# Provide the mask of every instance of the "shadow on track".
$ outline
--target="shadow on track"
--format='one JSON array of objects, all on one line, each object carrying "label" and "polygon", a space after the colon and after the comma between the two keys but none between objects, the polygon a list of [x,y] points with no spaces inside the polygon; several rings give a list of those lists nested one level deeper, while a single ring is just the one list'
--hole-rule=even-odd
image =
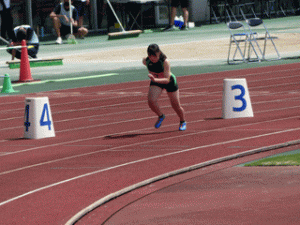
[{"label": "shadow on track", "polygon": [[162,134],[178,132],[180,131],[174,130],[171,131],[158,132],[142,133],[136,133],[130,134],[114,135],[109,135],[104,137],[104,139],[117,139],[128,138],[132,138],[140,136],[153,135]]}]

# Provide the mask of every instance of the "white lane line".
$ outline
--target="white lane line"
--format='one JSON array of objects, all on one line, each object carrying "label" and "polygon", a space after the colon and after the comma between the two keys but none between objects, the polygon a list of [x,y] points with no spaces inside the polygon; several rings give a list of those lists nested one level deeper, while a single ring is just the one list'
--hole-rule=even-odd
[{"label": "white lane line", "polygon": [[160,158],[161,158],[173,155],[187,152],[215,146],[228,144],[257,138],[265,137],[273,135],[279,134],[296,131],[296,130],[300,130],[300,128],[295,128],[297,129],[291,129],[278,132],[276,132],[260,135],[254,136],[238,139],[222,142],[206,145],[183,150],[181,151],[164,154],[138,160],[133,161],[126,163],[103,169],[88,173],[68,179],[48,185],[31,191],[15,197],[7,200],[0,203],[0,207],[6,204],[22,198],[35,193],[66,183],[82,178],[96,174],[107,171],[126,166],[155,159]]},{"label": "white lane line", "polygon": [[[202,134],[202,133],[206,133],[219,131],[223,131],[229,129],[238,128],[236,127],[250,126],[265,123],[271,123],[288,119],[292,119],[290,118],[282,118],[278,119],[248,124],[241,125],[237,125],[209,130],[191,133],[189,134],[164,138],[136,143],[132,144],[119,146],[107,149],[76,155],[58,159],[27,166],[26,167],[18,168],[13,170],[2,172],[1,171],[0,176],[3,175],[23,170],[28,169],[35,167],[67,160],[99,153],[107,151],[113,151],[117,149],[122,148],[134,146],[143,144],[147,144],[155,142],[160,142],[166,140],[183,137]],[[108,135],[102,135],[104,136],[100,136],[82,140],[60,143],[52,145],[44,146],[40,146],[32,149],[28,149],[20,151],[7,154],[7,155],[16,154],[21,152],[44,148],[50,147],[54,147],[60,145],[64,145],[69,146],[69,144],[73,144],[73,146],[75,142],[79,142],[84,141],[106,137]],[[135,130],[131,131],[127,131],[113,134],[110,135],[118,135],[127,134],[152,129],[154,128],[145,128],[143,129]],[[196,121],[190,121],[193,123],[199,122],[203,122],[203,120],[200,120]],[[298,118],[298,116],[294,117],[292,118]],[[173,125],[169,125],[169,126],[173,126],[174,124]],[[4,156],[6,155],[1,155]]]}]

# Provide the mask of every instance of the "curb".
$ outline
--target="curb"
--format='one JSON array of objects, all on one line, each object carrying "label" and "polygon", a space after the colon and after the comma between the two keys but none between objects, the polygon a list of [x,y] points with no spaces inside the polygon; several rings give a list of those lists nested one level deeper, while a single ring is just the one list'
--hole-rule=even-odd
[{"label": "curb", "polygon": [[223,157],[208,161],[187,167],[157,176],[146,180],[130,186],[123,189],[114,193],[108,195],[100,199],[89,206],[85,208],[72,217],[65,225],[72,225],[79,221],[83,217],[90,212],[109,201],[129,192],[142,187],[158,181],[164,179],[177,175],[188,172],[208,166],[219,163],[251,155],[272,150],[300,144],[300,139],[283,143],[255,149]]}]

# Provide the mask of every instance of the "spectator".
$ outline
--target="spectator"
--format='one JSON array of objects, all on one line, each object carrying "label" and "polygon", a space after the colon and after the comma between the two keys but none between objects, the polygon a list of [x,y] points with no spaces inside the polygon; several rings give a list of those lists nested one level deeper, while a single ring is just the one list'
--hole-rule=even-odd
[{"label": "spectator", "polygon": [[189,15],[188,7],[189,5],[189,0],[171,0],[171,12],[170,25],[163,30],[164,31],[171,31],[175,29],[174,21],[176,16],[177,11],[177,7],[181,6],[183,13],[184,24],[183,25],[180,29],[183,30],[187,30],[187,26]]},{"label": "spectator", "polygon": [[84,13],[86,7],[90,4],[90,0],[74,0],[73,6],[74,5],[78,12],[79,19],[78,20],[78,27],[83,27]]},{"label": "spectator", "polygon": [[10,1],[11,0],[0,0],[0,5],[1,23],[1,35],[4,39],[8,39],[7,38],[12,40],[14,36],[13,31],[13,19],[11,14]]},{"label": "spectator", "polygon": [[[20,46],[22,41],[22,40],[26,40],[26,43],[28,47],[28,55],[33,58],[37,58],[37,54],[39,49],[39,41],[38,37],[33,29],[28,25],[22,25],[15,28],[14,29],[14,36],[13,41],[8,45],[11,46]],[[21,51],[16,49],[9,49],[6,51],[12,55],[12,59],[13,61],[15,57],[16,58],[20,59],[21,57]]]},{"label": "spectator", "polygon": [[[86,28],[82,27],[78,27],[78,12],[76,8],[72,5],[70,7],[69,2],[69,0],[63,0],[63,2],[56,6],[54,10],[50,13],[50,18],[52,18],[55,31],[56,31],[57,37],[56,43],[58,44],[62,44],[62,36],[65,36],[71,33],[71,27],[70,23],[72,23],[73,28],[73,32],[77,37],[82,38],[87,35],[88,31]],[[72,18],[70,18],[70,13],[69,11],[71,7],[72,13]]]}]

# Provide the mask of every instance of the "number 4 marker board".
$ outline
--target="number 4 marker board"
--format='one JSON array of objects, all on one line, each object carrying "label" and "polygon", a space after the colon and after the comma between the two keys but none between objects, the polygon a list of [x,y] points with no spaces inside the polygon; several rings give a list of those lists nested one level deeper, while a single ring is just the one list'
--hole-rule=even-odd
[{"label": "number 4 marker board", "polygon": [[254,117],[248,89],[246,79],[242,78],[238,79],[224,79],[223,86],[223,106],[222,110],[223,118],[226,119],[235,118],[250,117]]},{"label": "number 4 marker board", "polygon": [[37,97],[35,98],[25,98],[25,103],[24,126],[24,138],[33,139],[38,139],[51,137],[55,137],[55,133],[54,128],[50,106],[48,97]]}]

